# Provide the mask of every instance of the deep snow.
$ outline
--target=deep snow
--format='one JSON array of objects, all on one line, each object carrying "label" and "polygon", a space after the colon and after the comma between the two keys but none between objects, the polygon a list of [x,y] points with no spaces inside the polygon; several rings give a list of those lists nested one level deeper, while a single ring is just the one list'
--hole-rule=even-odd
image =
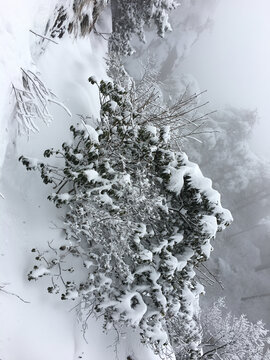
[{"label": "deep snow", "polygon": [[[76,114],[90,115],[93,122],[99,113],[98,91],[87,80],[90,75],[94,75],[98,80],[107,78],[105,62],[107,42],[101,37],[91,34],[90,39],[75,41],[69,38],[63,39],[59,45],[47,43],[45,52],[40,55],[38,40],[28,29],[42,33],[46,19],[56,0],[45,2],[28,0],[22,3],[15,0],[2,5],[0,25],[0,48],[6,50],[1,53],[0,70],[1,77],[0,124],[1,147],[0,152],[0,167],[1,171],[0,190],[4,197],[0,197],[0,227],[1,231],[0,254],[0,286],[5,285],[4,290],[18,295],[29,303],[25,303],[15,296],[0,291],[0,358],[4,360],[41,360],[78,359],[113,360],[116,355],[115,341],[117,334],[113,331],[106,335],[102,328],[102,321],[89,318],[88,329],[85,335],[87,342],[83,338],[81,325],[78,321],[75,310],[69,311],[76,303],[71,301],[63,302],[58,295],[47,294],[46,288],[51,285],[49,278],[45,277],[36,282],[28,282],[27,274],[33,265],[33,257],[32,248],[47,249],[47,242],[53,241],[56,246],[64,241],[64,235],[57,227],[61,224],[59,211],[47,199],[50,189],[41,183],[38,174],[27,173],[18,161],[18,157],[22,154],[41,159],[44,149],[59,145],[69,137],[69,126],[81,121]],[[49,127],[39,122],[40,132],[29,136],[17,137],[14,119],[14,97],[11,91],[11,82],[21,88],[21,67],[28,69],[38,69],[44,82],[73,113],[72,119],[59,107],[52,105],[51,110],[54,120]],[[120,337],[117,352],[120,360],[130,355],[137,359],[142,358],[151,360],[156,358],[151,351],[140,343],[139,335],[130,330],[123,329],[123,333]],[[105,12],[102,24],[110,23],[109,13]]]}]

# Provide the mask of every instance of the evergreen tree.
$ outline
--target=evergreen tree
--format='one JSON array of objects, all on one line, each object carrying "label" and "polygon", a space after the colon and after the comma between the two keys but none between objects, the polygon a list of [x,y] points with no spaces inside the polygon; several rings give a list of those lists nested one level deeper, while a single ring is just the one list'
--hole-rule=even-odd
[{"label": "evergreen tree", "polygon": [[111,51],[125,55],[130,55],[133,51],[130,42],[133,34],[137,35],[141,41],[145,42],[144,29],[144,25],[150,25],[152,21],[156,26],[158,35],[164,37],[166,31],[170,31],[172,30],[168,20],[168,12],[176,8],[179,4],[174,0],[153,0],[149,1],[143,0],[134,0],[130,1],[126,0],[123,1],[119,0],[111,0],[112,18],[112,33],[109,45]]}]

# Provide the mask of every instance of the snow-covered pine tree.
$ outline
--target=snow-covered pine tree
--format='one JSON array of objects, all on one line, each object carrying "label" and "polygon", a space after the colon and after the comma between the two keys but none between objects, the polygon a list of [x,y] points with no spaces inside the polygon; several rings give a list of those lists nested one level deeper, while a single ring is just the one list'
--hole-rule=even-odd
[{"label": "snow-covered pine tree", "polygon": [[153,21],[156,26],[158,35],[163,37],[166,31],[171,31],[171,26],[168,20],[168,13],[180,4],[174,0],[153,0],[149,1],[141,0],[111,0],[112,20],[112,34],[110,38],[109,47],[111,51],[125,55],[130,55],[133,51],[130,42],[133,34],[137,35],[141,41],[145,42],[144,29],[144,25],[150,25]]},{"label": "snow-covered pine tree", "polygon": [[[61,261],[71,255],[81,259],[85,267],[84,277],[79,281],[63,281],[66,287],[61,299],[74,299],[79,296],[85,308],[97,315],[104,315],[104,328],[127,326],[139,328],[142,341],[152,346],[155,352],[161,354],[167,349],[171,340],[168,331],[171,322],[176,316],[181,319],[181,328],[185,334],[186,349],[191,359],[196,359],[200,351],[201,335],[197,321],[199,296],[204,289],[195,279],[194,266],[208,258],[212,248],[210,242],[215,236],[217,231],[223,230],[232,220],[230,212],[221,206],[219,193],[212,189],[211,180],[204,177],[196,164],[190,162],[185,154],[173,150],[170,141],[170,128],[165,126],[158,128],[144,121],[141,105],[139,110],[135,97],[115,83],[101,81],[99,85],[94,78],[89,78],[90,83],[98,85],[101,105],[100,121],[96,129],[84,123],[76,127],[72,126],[73,139],[72,143],[64,143],[61,150],[48,149],[44,153],[44,157],[63,156],[63,167],[54,166],[23,157],[19,158],[28,170],[39,170],[44,183],[53,183],[56,191],[48,197],[58,207],[66,207],[65,223],[67,246],[60,246],[59,257],[36,266],[29,274],[29,280],[53,273],[52,269],[61,266]],[[54,293],[55,285],[48,290]],[[44,256],[38,256],[41,262]]]}]

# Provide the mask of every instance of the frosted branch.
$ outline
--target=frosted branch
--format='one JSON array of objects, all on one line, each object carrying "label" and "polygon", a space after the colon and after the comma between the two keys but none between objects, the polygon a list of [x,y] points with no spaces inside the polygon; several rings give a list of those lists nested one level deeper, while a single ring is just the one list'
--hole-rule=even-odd
[{"label": "frosted branch", "polygon": [[54,103],[63,108],[69,116],[72,116],[67,107],[62,103],[58,101],[56,96],[50,89],[46,87],[44,83],[37,74],[29,70],[25,70],[21,67],[23,89],[20,89],[12,84],[12,88],[14,92],[16,103],[16,117],[19,127],[19,133],[39,132],[39,128],[36,124],[36,120],[40,119],[48,126],[53,119],[53,117],[49,110],[49,104]]}]

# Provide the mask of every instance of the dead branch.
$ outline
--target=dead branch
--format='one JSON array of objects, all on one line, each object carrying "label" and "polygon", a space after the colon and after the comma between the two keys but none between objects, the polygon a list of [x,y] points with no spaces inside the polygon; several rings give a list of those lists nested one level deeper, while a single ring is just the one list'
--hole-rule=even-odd
[{"label": "dead branch", "polygon": [[58,43],[52,39],[48,37],[41,35],[37,33],[32,30],[28,30],[35,35],[44,39],[52,42],[58,45],[60,43]]},{"label": "dead branch", "polygon": [[30,302],[25,300],[17,294],[4,289],[6,285],[0,285],[0,291],[9,295],[15,296],[16,297],[20,300],[25,303],[30,303]]},{"label": "dead branch", "polygon": [[266,294],[255,295],[251,296],[243,297],[240,299],[243,301],[249,300],[257,298],[268,297],[270,296],[270,293],[266,293]]}]

